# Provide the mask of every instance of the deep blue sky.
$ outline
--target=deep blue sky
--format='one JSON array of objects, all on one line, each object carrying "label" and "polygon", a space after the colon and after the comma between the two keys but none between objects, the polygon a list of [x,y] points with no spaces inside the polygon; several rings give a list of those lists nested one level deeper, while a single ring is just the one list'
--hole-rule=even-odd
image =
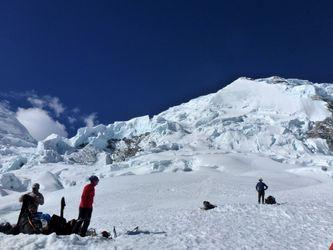
[{"label": "deep blue sky", "polygon": [[9,0],[0,2],[0,86],[3,93],[35,90],[38,95],[49,95],[59,97],[66,107],[73,108],[77,107],[85,114],[96,112],[101,123],[108,123],[118,120],[124,120],[147,114],[154,115],[168,108],[198,96],[216,91],[240,76],[261,77],[276,75],[306,79],[317,82],[333,82],[332,60],[333,56],[333,18],[331,1],[254,1],[180,1],[138,0],[59,1],[19,1]]}]

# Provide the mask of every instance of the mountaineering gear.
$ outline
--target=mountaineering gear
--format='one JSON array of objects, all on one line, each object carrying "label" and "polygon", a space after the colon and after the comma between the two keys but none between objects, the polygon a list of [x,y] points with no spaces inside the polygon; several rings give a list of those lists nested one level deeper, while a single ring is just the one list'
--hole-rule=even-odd
[{"label": "mountaineering gear", "polygon": [[[74,233],[74,231],[77,221],[74,219],[67,222],[65,218],[59,216],[54,214],[51,218],[48,214],[44,214],[39,212],[34,214],[33,215],[29,209],[30,203],[34,203],[34,199],[30,195],[26,194],[21,197],[22,205],[16,226],[9,223],[0,223],[0,232],[8,234],[16,235],[20,233],[31,234],[40,234],[38,233],[46,234],[50,234],[55,232],[58,235],[68,235]],[[48,226],[43,226],[44,222]],[[64,201],[64,198],[61,200]]]},{"label": "mountaineering gear", "polygon": [[95,188],[93,184],[91,183],[85,186],[82,193],[80,205],[80,208],[92,208],[94,196],[95,194]]},{"label": "mountaineering gear", "polygon": [[44,220],[49,223],[51,219],[51,216],[48,214],[40,212],[38,212],[34,214],[34,218],[40,220]]},{"label": "mountaineering gear", "polygon": [[277,204],[275,198],[272,196],[268,196],[265,200],[265,204]]},{"label": "mountaineering gear", "polygon": [[14,233],[13,232],[13,228],[14,228],[11,224],[7,222],[4,222],[0,224],[0,231],[1,233],[10,234],[17,234],[20,232]]},{"label": "mountaineering gear", "polygon": [[102,231],[102,233],[101,233],[104,238],[112,238],[110,233],[106,231]]},{"label": "mountaineering gear", "polygon": [[65,199],[66,198],[62,197],[61,202],[60,217],[64,218],[63,217],[65,216],[63,216],[65,205],[66,207]]},{"label": "mountaineering gear", "polygon": [[214,208],[218,206],[214,205],[207,201],[203,201],[203,207],[201,209],[205,210],[209,210]]},{"label": "mountaineering gear", "polygon": [[61,202],[60,216],[54,214],[51,218],[51,220],[49,224],[48,223],[49,230],[45,233],[48,234],[55,232],[58,235],[69,235],[75,233],[80,229],[78,226],[77,220],[73,219],[67,222],[63,215],[65,204],[65,199],[66,198],[62,197]]},{"label": "mountaineering gear", "polygon": [[263,181],[261,177],[259,180],[259,181],[256,186],[256,189],[258,193],[258,201],[259,205],[261,200],[262,204],[264,204],[265,194],[265,190],[269,189],[268,188],[268,187]]}]

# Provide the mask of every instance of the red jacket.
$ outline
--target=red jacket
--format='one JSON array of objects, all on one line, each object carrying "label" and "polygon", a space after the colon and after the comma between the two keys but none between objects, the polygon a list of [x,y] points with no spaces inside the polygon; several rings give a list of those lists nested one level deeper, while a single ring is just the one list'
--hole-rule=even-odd
[{"label": "red jacket", "polygon": [[80,205],[80,208],[92,208],[93,201],[95,193],[95,188],[93,184],[91,183],[85,186],[82,193]]}]

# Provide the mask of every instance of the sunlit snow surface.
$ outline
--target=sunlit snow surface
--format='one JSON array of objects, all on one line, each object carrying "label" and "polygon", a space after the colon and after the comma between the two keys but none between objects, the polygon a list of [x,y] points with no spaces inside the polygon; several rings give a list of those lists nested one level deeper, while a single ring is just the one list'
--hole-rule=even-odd
[{"label": "sunlit snow surface", "polygon": [[[13,128],[8,127],[0,132],[9,144],[1,141],[0,208],[1,220],[15,223],[20,209],[18,197],[31,188],[32,182],[39,182],[45,198],[45,204],[39,210],[52,214],[59,214],[61,197],[65,196],[67,203],[65,214],[66,219],[76,218],[82,189],[91,173],[98,175],[101,180],[97,187],[91,226],[99,232],[106,230],[111,231],[115,225],[119,236],[116,240],[108,240],[97,237],[27,235],[11,236],[0,234],[0,249],[327,249],[333,240],[333,177],[333,156],[325,139],[307,137],[307,132],[314,123],[332,117],[331,106],[333,87],[328,84],[314,84],[303,80],[272,78],[253,80],[241,78],[216,93],[200,97],[170,109],[153,117],[144,116],[128,121],[80,129],[75,137],[67,139],[53,134],[37,145],[16,120],[2,112],[3,120],[10,119]],[[125,138],[140,138],[137,145],[140,149],[132,156],[106,164],[110,153],[109,140],[118,140]],[[273,195],[281,205],[258,205],[255,186],[260,176],[269,187],[266,195]],[[219,207],[209,211],[199,209],[205,199]],[[125,235],[126,231],[137,226],[147,234]],[[126,146],[120,143],[119,150]]]},{"label": "sunlit snow surface", "polygon": [[[27,235],[9,236],[0,234],[0,249],[162,249],[327,249],[332,240],[333,230],[331,223],[333,219],[333,208],[332,179],[317,169],[286,165],[253,155],[235,154],[221,154],[214,152],[199,156],[201,166],[194,172],[176,172],[102,178],[96,189],[96,196],[91,226],[99,231],[110,230],[115,226],[120,236],[114,241],[91,237],[82,238],[76,235],[68,236],[44,235]],[[45,197],[45,205],[40,207],[40,211],[59,214],[60,197],[65,196],[67,203],[64,216],[69,219],[77,217],[80,196],[85,177],[95,170],[91,167],[81,166],[71,167],[60,165],[54,166],[43,166],[47,171],[58,172],[62,171],[63,175],[78,181],[76,185],[55,191],[42,190]],[[1,197],[0,213],[3,220],[16,221],[19,207],[17,194]],[[280,205],[258,205],[255,188],[258,176],[262,176],[269,187],[267,194],[275,196]],[[199,209],[203,200],[208,200],[219,206],[215,210],[205,211]],[[124,232],[137,226],[150,234],[124,235]],[[37,168],[30,175],[38,175]]]}]

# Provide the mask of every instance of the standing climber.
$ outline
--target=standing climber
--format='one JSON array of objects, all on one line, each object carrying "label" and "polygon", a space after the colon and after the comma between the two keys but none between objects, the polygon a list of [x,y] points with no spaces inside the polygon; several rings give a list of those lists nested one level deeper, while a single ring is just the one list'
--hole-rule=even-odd
[{"label": "standing climber", "polygon": [[268,188],[268,186],[264,183],[262,178],[260,178],[259,181],[256,186],[256,189],[258,193],[258,202],[260,205],[260,199],[262,202],[262,204],[264,204],[265,194],[265,190],[269,189]]},{"label": "standing climber", "polygon": [[78,217],[79,224],[81,228],[80,232],[79,232],[82,237],[86,236],[86,234],[88,227],[90,223],[93,207],[93,202],[95,194],[95,186],[99,184],[99,179],[97,176],[93,175],[89,177],[89,179],[90,183],[85,186],[82,193],[81,200],[79,208],[79,219]]}]

